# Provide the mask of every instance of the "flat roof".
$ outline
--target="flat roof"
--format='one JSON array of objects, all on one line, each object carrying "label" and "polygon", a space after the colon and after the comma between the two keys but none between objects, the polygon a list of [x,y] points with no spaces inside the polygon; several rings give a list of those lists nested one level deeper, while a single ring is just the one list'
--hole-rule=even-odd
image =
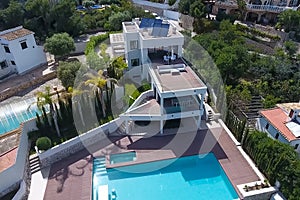
[{"label": "flat roof", "polygon": [[115,33],[117,34],[112,34],[108,35],[110,36],[110,43],[113,44],[120,43],[124,43],[124,38],[123,33]]},{"label": "flat roof", "polygon": [[15,27],[17,28],[10,29],[0,32],[0,38],[10,41],[13,40],[23,37],[27,35],[29,35],[35,33],[31,31],[20,26],[21,27]]},{"label": "flat roof", "polygon": [[174,37],[176,38],[181,37],[185,37],[177,30],[176,26],[170,21],[168,20],[164,20],[163,19],[162,24],[169,25],[169,27],[167,31],[167,35],[166,36],[152,35],[153,27],[146,27],[140,28],[139,26],[141,23],[141,21],[135,19],[131,22],[123,22],[123,26],[124,30],[123,31],[131,33],[134,32],[139,32],[140,34],[144,39],[159,38],[165,37],[170,38]]},{"label": "flat roof", "polygon": [[297,110],[300,109],[300,104],[299,102],[295,102],[293,103],[285,103],[277,104],[276,106],[282,109],[287,113],[291,112],[289,111],[293,109],[293,110]]},{"label": "flat roof", "polygon": [[137,32],[138,31],[138,27],[137,27],[136,23],[132,22],[123,22],[125,29],[126,32]]},{"label": "flat roof", "polygon": [[155,78],[158,80],[163,92],[169,91],[186,90],[192,90],[196,88],[206,88],[206,86],[202,81],[190,67],[185,65],[186,64],[178,64],[174,65],[169,65],[153,66],[152,68],[154,72]]},{"label": "flat roof", "polygon": [[292,132],[286,125],[288,117],[287,113],[282,110],[282,109],[278,107],[276,108],[265,110],[260,111],[260,114],[266,118],[272,125],[275,128],[289,141],[291,141],[297,139],[295,135]]}]

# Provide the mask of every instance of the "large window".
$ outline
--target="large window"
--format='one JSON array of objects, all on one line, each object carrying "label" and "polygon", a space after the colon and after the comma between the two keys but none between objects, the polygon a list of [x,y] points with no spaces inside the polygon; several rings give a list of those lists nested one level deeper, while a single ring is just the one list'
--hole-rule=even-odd
[{"label": "large window", "polygon": [[4,46],[5,51],[6,53],[10,53],[10,50],[8,46]]},{"label": "large window", "polygon": [[21,48],[24,49],[28,48],[26,41],[24,41],[19,44],[21,44]]},{"label": "large window", "polygon": [[2,61],[4,62],[0,62],[0,65],[1,69],[7,68],[8,66],[6,62],[7,61]]},{"label": "large window", "polygon": [[269,124],[267,123],[265,127],[267,130],[269,128]]},{"label": "large window", "polygon": [[138,41],[136,40],[132,41],[130,41],[130,50],[133,50],[138,48]]},{"label": "large window", "polygon": [[139,59],[137,58],[135,59],[131,59],[131,66],[135,67],[133,66],[139,66]]}]

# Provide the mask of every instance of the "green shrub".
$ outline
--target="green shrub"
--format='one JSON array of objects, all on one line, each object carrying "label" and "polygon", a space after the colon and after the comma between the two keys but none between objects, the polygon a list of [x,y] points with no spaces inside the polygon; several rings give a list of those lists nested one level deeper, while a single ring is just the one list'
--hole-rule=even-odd
[{"label": "green shrub", "polygon": [[175,5],[173,4],[177,1],[175,0],[169,0],[168,3],[170,6]]},{"label": "green shrub", "polygon": [[52,144],[50,138],[46,137],[42,137],[38,139],[37,138],[36,145],[37,146],[39,150],[47,150],[51,148],[52,146]]},{"label": "green shrub", "polygon": [[33,131],[28,132],[28,139],[35,143],[37,139],[41,137],[41,132],[37,130]]}]

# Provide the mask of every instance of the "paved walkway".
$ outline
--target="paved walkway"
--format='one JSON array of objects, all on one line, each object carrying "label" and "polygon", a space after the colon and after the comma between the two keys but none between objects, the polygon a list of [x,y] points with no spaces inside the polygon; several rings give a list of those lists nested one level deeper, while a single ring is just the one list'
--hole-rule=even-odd
[{"label": "paved walkway", "polygon": [[132,151],[136,151],[137,155],[137,159],[134,163],[139,163],[191,155],[213,152],[223,168],[234,187],[237,191],[237,185],[257,181],[259,178],[241,154],[234,143],[222,127],[214,125],[210,130],[203,130],[196,132],[185,133],[160,137],[154,137],[144,138],[139,136],[125,137],[111,137],[98,144],[88,147],[90,151],[84,150],[76,154],[52,165],[44,199],[47,200],[66,199],[83,199],[90,200],[92,189],[92,155],[95,157],[102,156],[106,156],[106,164],[107,168],[125,165],[129,163],[122,163],[110,165],[107,155],[117,153]]},{"label": "paved walkway", "polygon": [[31,180],[30,191],[28,198],[28,200],[42,200],[44,196],[46,187],[47,185],[50,168],[51,167],[46,167],[48,168],[43,168],[42,170],[35,173],[31,176]]}]

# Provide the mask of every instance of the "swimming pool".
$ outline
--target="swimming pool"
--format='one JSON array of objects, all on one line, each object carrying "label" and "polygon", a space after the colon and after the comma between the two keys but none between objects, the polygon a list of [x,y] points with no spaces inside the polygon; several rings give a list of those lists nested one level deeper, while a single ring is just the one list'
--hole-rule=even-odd
[{"label": "swimming pool", "polygon": [[[37,107],[35,102],[37,98],[33,97],[35,98],[31,98],[22,100],[15,102],[4,104],[0,104],[0,135],[8,132],[18,128],[22,122],[24,122],[28,120],[36,117],[36,113],[40,115],[41,113]],[[45,108],[47,112],[48,111],[48,107],[46,106]]]},{"label": "swimming pool", "polygon": [[136,152],[134,151],[130,152],[122,153],[118,154],[114,154],[110,155],[110,164],[115,164],[124,162],[128,162],[136,160]]},{"label": "swimming pool", "polygon": [[[178,159],[171,159],[121,167],[109,169],[106,169],[103,163],[104,158],[94,160],[93,177],[93,200],[101,200],[114,199],[115,195],[117,200],[167,200],[165,199],[180,200],[186,199],[191,200],[204,200],[209,199],[224,200],[237,199],[238,196],[223,170],[219,163],[213,154],[210,153],[205,155],[199,155],[183,157]],[[142,169],[154,169],[150,172],[136,173]],[[161,168],[158,166],[166,166],[166,167]]]}]

